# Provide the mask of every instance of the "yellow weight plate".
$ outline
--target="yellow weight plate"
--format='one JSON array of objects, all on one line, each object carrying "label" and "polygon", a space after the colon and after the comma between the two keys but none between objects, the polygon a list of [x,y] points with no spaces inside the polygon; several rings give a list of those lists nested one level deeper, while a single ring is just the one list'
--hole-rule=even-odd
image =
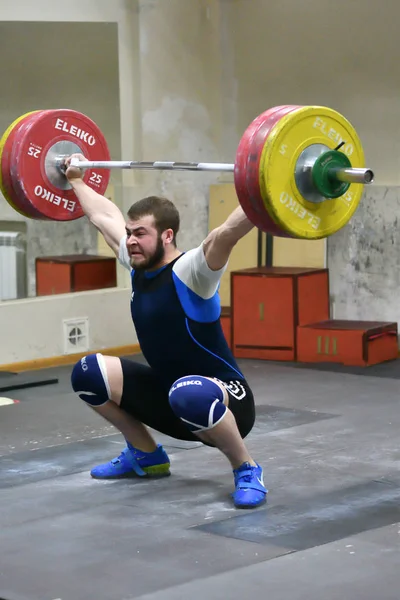
[{"label": "yellow weight plate", "polygon": [[296,164],[302,152],[311,145],[318,144],[331,150],[337,147],[341,142],[345,142],[340,151],[346,154],[355,168],[364,168],[364,154],[360,140],[355,130],[349,121],[333,109],[315,106],[306,106],[284,116],[271,131],[264,145],[260,162],[260,189],[266,209],[282,229],[294,237],[308,239],[319,239],[327,237],[341,229],[350,219],[356,210],[361,199],[364,185],[353,183],[343,195],[335,199],[327,199],[320,202],[307,201],[298,190],[295,179]]},{"label": "yellow weight plate", "polygon": [[32,111],[27,113],[26,113],[14,120],[11,124],[6,130],[0,140],[0,189],[3,195],[7,201],[12,207],[15,210],[20,214],[25,217],[29,217],[29,215],[25,214],[14,202],[4,184],[2,173],[1,163],[3,151],[6,143],[9,136],[17,125],[24,119],[30,115],[39,111]]}]

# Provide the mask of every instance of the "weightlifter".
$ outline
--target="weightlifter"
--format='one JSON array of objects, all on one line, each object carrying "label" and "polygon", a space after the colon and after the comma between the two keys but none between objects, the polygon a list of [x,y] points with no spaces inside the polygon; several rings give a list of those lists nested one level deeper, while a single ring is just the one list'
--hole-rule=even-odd
[{"label": "weightlifter", "polygon": [[[147,427],[181,440],[198,441],[218,449],[226,456],[232,467],[234,479],[233,503],[237,508],[253,508],[265,502],[267,491],[264,485],[262,468],[250,455],[243,441],[253,427],[255,416],[254,397],[225,340],[220,322],[219,284],[234,245],[254,227],[239,206],[222,225],[211,231],[199,246],[184,253],[176,246],[181,217],[171,200],[156,196],[147,197],[133,204],[127,214],[127,221],[113,203],[86,185],[81,169],[70,166],[72,156],[66,160],[66,175],[87,217],[102,234],[122,265],[130,270],[132,281],[131,315],[141,349],[148,365],[98,353],[85,356],[73,368],[71,379],[73,389],[83,401],[118,429],[126,440],[126,446],[119,457],[91,469],[91,477],[103,479],[136,476],[162,476],[170,474],[170,460],[163,447],[155,442]],[[73,154],[74,159],[86,160],[81,154]]]}]

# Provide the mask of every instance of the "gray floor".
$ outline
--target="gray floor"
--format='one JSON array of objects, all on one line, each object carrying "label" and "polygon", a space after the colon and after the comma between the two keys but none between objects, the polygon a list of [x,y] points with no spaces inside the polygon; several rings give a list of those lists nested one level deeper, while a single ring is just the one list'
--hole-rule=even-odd
[{"label": "gray floor", "polygon": [[42,375],[57,376],[60,383],[30,389],[16,390],[4,394],[21,402],[0,408],[0,597],[9,600],[151,600],[243,600],[246,596],[282,600],[400,600],[400,565],[399,382],[396,374],[381,376],[371,371],[358,374],[297,368],[291,365],[252,361],[240,362],[256,394],[258,421],[247,441],[252,454],[264,467],[266,482],[270,491],[267,505],[254,511],[238,511],[231,505],[232,475],[225,458],[216,451],[196,443],[183,443],[158,435],[171,456],[173,476],[160,480],[93,481],[88,475],[89,467],[117,455],[123,446],[122,437],[70,393],[68,367],[43,371]]}]

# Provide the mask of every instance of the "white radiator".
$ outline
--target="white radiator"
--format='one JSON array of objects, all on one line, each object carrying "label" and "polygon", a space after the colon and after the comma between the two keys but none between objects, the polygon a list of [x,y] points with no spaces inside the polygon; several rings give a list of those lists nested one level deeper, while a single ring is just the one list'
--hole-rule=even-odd
[{"label": "white radiator", "polygon": [[17,232],[10,232],[0,231],[0,300],[11,300],[24,297],[26,296],[26,252],[23,233]]}]

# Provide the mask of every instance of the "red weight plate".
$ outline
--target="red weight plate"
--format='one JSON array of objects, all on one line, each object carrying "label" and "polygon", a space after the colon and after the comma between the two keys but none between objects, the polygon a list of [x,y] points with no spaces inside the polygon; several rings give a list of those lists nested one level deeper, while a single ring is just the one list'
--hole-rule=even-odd
[{"label": "red weight plate", "polygon": [[235,186],[239,201],[247,217],[259,228],[264,231],[269,231],[274,224],[265,209],[260,210],[259,203],[249,196],[246,179],[246,174],[248,162],[254,158],[249,156],[249,145],[254,134],[267,118],[273,115],[284,107],[278,106],[269,109],[254,119],[246,129],[241,139],[237,150],[234,173]]},{"label": "red weight plate", "polygon": [[261,230],[272,233],[276,233],[276,225],[270,216],[260,202],[260,198],[249,194],[247,178],[247,170],[257,163],[258,158],[257,154],[253,155],[250,152],[250,148],[251,142],[258,129],[269,119],[286,107],[287,106],[278,106],[267,110],[252,121],[243,135],[238,148],[235,165],[235,185],[240,202],[248,218]]},{"label": "red weight plate", "polygon": [[[56,158],[81,152],[88,161],[110,161],[109,151],[105,138],[97,126],[90,118],[76,111],[65,109],[47,111],[33,116],[21,126],[15,136],[12,153],[11,176],[18,198],[25,198],[28,203],[45,218],[58,221],[68,221],[77,219],[83,216],[83,211],[76,196],[65,177],[56,166]],[[87,169],[83,178],[87,185],[103,196],[110,180],[110,170]]]},{"label": "red weight plate", "polygon": [[245,133],[238,148],[235,174],[239,183],[239,189],[241,194],[240,201],[248,217],[258,228],[274,235],[287,237],[286,233],[282,231],[265,209],[259,187],[259,163],[264,144],[267,136],[275,124],[286,114],[297,108],[293,106],[280,106],[271,109],[263,113],[250,124]]},{"label": "red weight plate", "polygon": [[262,151],[266,140],[270,132],[277,122],[285,115],[299,107],[291,105],[275,107],[261,114],[250,124],[242,138],[237,151],[235,166],[235,184],[240,202],[248,218],[261,230],[279,237],[290,237],[287,233],[282,231],[265,209],[259,186],[259,167]]},{"label": "red weight plate", "polygon": [[21,116],[13,122],[4,134],[0,143],[1,163],[0,186],[4,196],[11,206],[18,212],[24,216],[30,218],[39,219],[43,217],[24,199],[21,200],[17,195],[14,188],[10,171],[11,163],[11,156],[15,134],[23,124],[39,111],[34,111]]},{"label": "red weight plate", "polygon": [[[274,126],[286,115],[301,107],[293,105],[283,107],[268,118],[257,129],[252,137],[249,147],[249,156],[257,156],[256,160],[248,162],[246,173],[246,180],[249,197],[258,204],[259,212],[266,211],[265,205],[262,197],[259,183],[260,179],[259,169],[262,152],[267,139]],[[276,224],[271,215],[267,213],[271,223],[269,233],[281,237],[293,237],[280,228],[279,224]]]}]

